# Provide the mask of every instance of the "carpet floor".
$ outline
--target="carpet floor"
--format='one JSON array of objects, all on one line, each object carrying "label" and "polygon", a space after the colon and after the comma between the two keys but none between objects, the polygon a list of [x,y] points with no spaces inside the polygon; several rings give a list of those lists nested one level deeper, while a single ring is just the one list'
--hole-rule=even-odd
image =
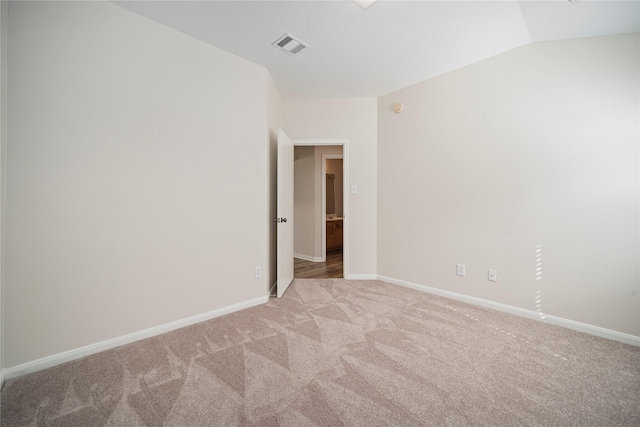
[{"label": "carpet floor", "polygon": [[640,426],[640,348],[377,281],[296,279],[282,299],[273,299],[264,304],[8,381],[2,393],[1,426],[410,426]]}]

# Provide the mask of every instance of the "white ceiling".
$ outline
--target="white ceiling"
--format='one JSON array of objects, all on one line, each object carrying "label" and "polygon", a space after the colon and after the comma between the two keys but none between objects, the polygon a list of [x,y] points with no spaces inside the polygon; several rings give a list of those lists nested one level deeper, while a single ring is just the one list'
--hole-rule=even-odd
[{"label": "white ceiling", "polygon": [[[136,1],[114,2],[122,7],[267,68],[284,98],[325,98],[376,97],[532,42],[640,32],[640,1],[413,1],[379,0],[366,10],[351,0],[325,1],[237,1]],[[294,57],[274,48],[270,45],[285,33],[289,33],[311,46]]]}]

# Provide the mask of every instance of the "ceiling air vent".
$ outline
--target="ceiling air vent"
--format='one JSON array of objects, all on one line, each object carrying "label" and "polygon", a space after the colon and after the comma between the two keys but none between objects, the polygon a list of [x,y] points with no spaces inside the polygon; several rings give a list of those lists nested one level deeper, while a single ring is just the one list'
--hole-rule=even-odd
[{"label": "ceiling air vent", "polygon": [[296,55],[309,46],[303,42],[291,35],[287,33],[271,44],[273,46],[293,56]]}]

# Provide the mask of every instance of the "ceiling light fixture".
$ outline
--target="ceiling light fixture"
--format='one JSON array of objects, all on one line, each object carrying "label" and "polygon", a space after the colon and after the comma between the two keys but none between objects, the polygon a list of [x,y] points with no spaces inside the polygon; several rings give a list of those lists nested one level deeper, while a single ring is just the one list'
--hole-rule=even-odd
[{"label": "ceiling light fixture", "polygon": [[378,0],[352,0],[355,2],[365,10],[375,3]]},{"label": "ceiling light fixture", "polygon": [[276,48],[294,56],[309,46],[303,42],[291,35],[287,33],[271,44]]}]

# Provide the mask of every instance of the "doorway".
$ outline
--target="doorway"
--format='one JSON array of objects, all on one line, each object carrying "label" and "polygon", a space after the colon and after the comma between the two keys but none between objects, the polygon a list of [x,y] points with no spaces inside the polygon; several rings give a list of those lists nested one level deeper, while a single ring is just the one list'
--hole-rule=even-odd
[{"label": "doorway", "polygon": [[294,278],[344,278],[348,276],[348,199],[347,195],[348,181],[348,153],[346,140],[294,140]]}]

